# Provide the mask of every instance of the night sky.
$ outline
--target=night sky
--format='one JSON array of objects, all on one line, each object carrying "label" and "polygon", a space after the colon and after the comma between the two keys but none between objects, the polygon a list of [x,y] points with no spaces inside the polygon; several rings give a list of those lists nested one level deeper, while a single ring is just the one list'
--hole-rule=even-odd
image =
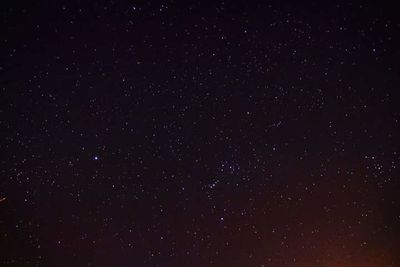
[{"label": "night sky", "polygon": [[400,18],[394,5],[352,1],[287,1],[229,2],[213,1],[20,1],[2,0],[0,15],[0,266],[188,266],[289,267],[293,266],[352,267],[400,267],[400,48]]}]

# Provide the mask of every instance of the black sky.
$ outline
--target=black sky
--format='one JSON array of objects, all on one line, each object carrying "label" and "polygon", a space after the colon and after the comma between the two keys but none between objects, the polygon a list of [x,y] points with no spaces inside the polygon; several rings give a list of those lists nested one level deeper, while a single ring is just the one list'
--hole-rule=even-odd
[{"label": "black sky", "polygon": [[399,19],[394,5],[357,1],[329,2],[277,1],[191,2],[161,1],[1,1],[0,62],[0,152],[0,266],[358,266],[363,267],[400,266],[400,184],[399,99],[400,65]]}]

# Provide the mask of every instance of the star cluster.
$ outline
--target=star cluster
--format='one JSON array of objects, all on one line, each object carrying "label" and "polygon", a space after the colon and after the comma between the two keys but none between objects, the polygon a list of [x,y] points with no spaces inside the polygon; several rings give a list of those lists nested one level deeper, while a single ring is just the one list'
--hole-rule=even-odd
[{"label": "star cluster", "polygon": [[399,106],[400,64],[400,21],[393,6],[359,1],[284,1],[213,1],[1,1],[0,120],[1,134],[0,189],[0,266],[324,266],[360,266],[365,267],[400,266],[400,177]]}]

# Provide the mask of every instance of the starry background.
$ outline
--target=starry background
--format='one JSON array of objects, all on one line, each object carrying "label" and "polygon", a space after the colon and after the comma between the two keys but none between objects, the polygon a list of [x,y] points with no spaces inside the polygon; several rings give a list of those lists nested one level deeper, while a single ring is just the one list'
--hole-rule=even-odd
[{"label": "starry background", "polygon": [[399,139],[400,25],[395,6],[381,3],[316,1],[304,3],[271,1],[267,2],[88,1],[1,1],[0,120],[1,131],[0,194],[0,266],[364,266],[400,266],[400,214]]}]

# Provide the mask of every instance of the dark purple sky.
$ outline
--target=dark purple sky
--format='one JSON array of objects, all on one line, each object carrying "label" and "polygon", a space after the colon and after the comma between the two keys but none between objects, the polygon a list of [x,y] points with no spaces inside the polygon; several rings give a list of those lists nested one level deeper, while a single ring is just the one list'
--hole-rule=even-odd
[{"label": "dark purple sky", "polygon": [[139,1],[1,1],[0,16],[0,152],[0,266],[187,266],[290,267],[295,266],[350,267],[400,267],[400,144],[399,140],[400,26],[395,6],[359,1],[301,1],[215,2]]}]

